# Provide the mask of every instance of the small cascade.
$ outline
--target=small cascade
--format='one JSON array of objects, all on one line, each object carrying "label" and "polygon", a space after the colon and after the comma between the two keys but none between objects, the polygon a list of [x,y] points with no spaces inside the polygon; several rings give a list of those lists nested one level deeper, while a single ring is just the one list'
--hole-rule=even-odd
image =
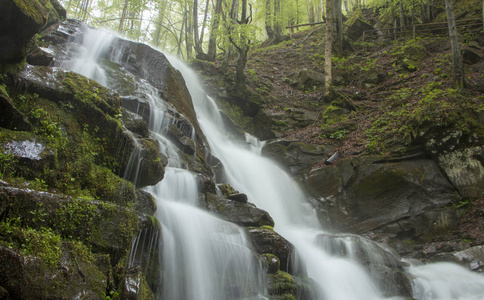
[{"label": "small cascade", "polygon": [[74,59],[63,63],[62,67],[85,76],[94,80],[105,86],[107,85],[107,79],[105,71],[99,63],[99,59],[108,49],[115,36],[108,32],[85,27],[86,32],[78,37],[78,39],[83,39],[70,43],[74,47],[70,50],[78,52]]},{"label": "small cascade", "polygon": [[198,184],[195,175],[183,169],[167,168],[164,180],[155,186],[148,189],[158,200],[157,218],[161,221],[163,228],[163,264],[165,274],[161,299],[198,299],[202,300],[223,299],[242,299],[259,294],[263,289],[262,265],[254,256],[244,231],[236,225],[221,220],[197,208],[198,202]]},{"label": "small cascade", "polygon": [[414,278],[412,285],[415,299],[426,299],[430,300],[443,299],[472,300],[484,299],[484,287],[482,275],[471,272],[464,268],[455,264],[449,263],[435,263],[426,265],[414,264],[407,270]]}]

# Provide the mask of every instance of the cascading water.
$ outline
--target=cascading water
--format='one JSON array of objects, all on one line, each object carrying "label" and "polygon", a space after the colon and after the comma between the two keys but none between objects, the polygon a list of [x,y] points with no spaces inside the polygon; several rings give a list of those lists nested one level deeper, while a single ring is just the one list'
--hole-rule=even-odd
[{"label": "cascading water", "polygon": [[[198,82],[196,74],[175,58],[171,58],[172,64],[182,72],[190,90],[200,125],[208,139],[213,153],[223,162],[228,182],[248,195],[249,201],[268,211],[275,221],[275,230],[294,244],[301,260],[307,270],[308,276],[316,281],[320,289],[320,299],[370,299],[388,299],[382,289],[388,282],[374,282],[371,276],[372,270],[365,270],[354,254],[357,247],[366,255],[366,263],[385,266],[394,262],[385,262],[386,251],[376,244],[357,237],[343,239],[330,237],[333,248],[338,243],[336,252],[320,241],[329,235],[321,227],[314,212],[306,201],[303,193],[294,181],[273,162],[260,156],[260,149],[262,145],[249,136],[250,147],[241,147],[239,143],[227,139],[227,134],[215,103],[203,91]],[[447,263],[408,267],[408,273],[414,278],[412,282],[413,294],[418,299],[459,299],[463,300],[484,299],[484,277],[468,271],[461,267]]]},{"label": "cascading water", "polygon": [[[333,236],[322,229],[312,208],[295,182],[273,162],[260,156],[262,144],[252,137],[247,137],[249,145],[227,139],[228,135],[216,105],[200,88],[196,75],[178,60],[170,57],[171,63],[183,73],[193,99],[199,123],[209,141],[212,153],[224,163],[226,180],[237,189],[247,194],[250,201],[269,212],[275,221],[275,229],[295,245],[299,257],[309,276],[317,282],[319,289],[318,300],[349,299],[386,299],[382,284],[371,273],[379,271],[366,268],[355,253],[364,253],[367,264],[387,265],[394,263],[385,261],[386,251],[376,244],[355,236]],[[198,191],[196,175],[183,169],[174,146],[164,136],[164,129],[168,123],[164,118],[164,105],[154,88],[139,81],[137,93],[145,95],[151,106],[150,128],[154,137],[160,142],[163,153],[169,158],[169,166],[166,170],[165,178],[157,185],[148,189],[157,199],[157,216],[163,227],[163,286],[158,299],[205,299],[209,300],[262,298],[264,281],[260,264],[253,254],[243,230],[233,224],[218,219],[198,208]],[[484,299],[484,277],[452,264],[440,263],[427,265],[411,265],[406,271],[412,278],[413,296],[419,299]],[[84,37],[85,42],[94,41],[89,47],[84,43],[85,50],[77,52],[94,54],[84,56],[84,64],[90,68],[77,69],[76,65],[83,66],[82,59],[65,65],[70,69],[106,84],[105,73],[96,61],[98,56],[108,48],[112,36],[107,37],[105,32],[89,29]]]},{"label": "cascading water", "polygon": [[[156,298],[162,299],[195,300],[254,299],[260,299],[265,292],[265,280],[261,262],[256,258],[250,246],[244,230],[234,224],[221,220],[198,208],[198,182],[195,174],[183,169],[175,146],[164,135],[166,128],[172,122],[164,117],[166,108],[157,90],[142,79],[137,84],[137,94],[148,100],[150,107],[150,130],[153,136],[160,143],[163,154],[167,156],[169,161],[164,178],[160,183],[146,189],[156,197],[158,207],[156,215],[162,225],[162,271],[163,285]],[[98,61],[100,55],[109,48],[114,36],[110,33],[87,28],[83,36],[82,50],[77,50],[80,54],[72,61],[63,65],[64,67],[106,84],[107,80]],[[123,49],[116,49],[116,54],[111,56],[116,63],[123,63],[115,60]],[[132,176],[137,174],[138,166],[132,166],[133,172],[128,172]],[[133,162],[139,160],[138,150],[134,152]],[[138,236],[132,244],[137,245]],[[191,131],[192,138],[195,133]],[[136,179],[130,179],[136,183]]]}]

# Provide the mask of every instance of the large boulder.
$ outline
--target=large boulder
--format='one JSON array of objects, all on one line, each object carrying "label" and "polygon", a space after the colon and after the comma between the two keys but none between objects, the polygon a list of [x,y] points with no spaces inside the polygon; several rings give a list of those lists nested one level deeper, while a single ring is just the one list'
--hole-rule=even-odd
[{"label": "large boulder", "polygon": [[266,225],[267,226],[274,226],[274,222],[267,212],[258,208],[253,203],[246,203],[236,200],[231,200],[227,199],[222,196],[211,193],[205,193],[202,205],[209,210],[215,212],[224,219],[242,226],[252,226],[257,227]]},{"label": "large boulder", "polygon": [[444,173],[463,198],[479,198],[484,191],[484,153],[482,143],[477,135],[465,136],[461,130],[449,130],[427,137],[424,145],[425,149],[437,162]]},{"label": "large boulder", "polygon": [[441,172],[438,165],[432,160],[426,159],[407,160],[391,162],[386,162],[379,157],[368,157],[361,159],[343,159],[334,166],[314,168],[309,175],[308,184],[313,193],[322,198],[334,228],[342,231],[357,233],[377,232],[401,239],[426,238],[432,235],[449,229],[456,225],[457,216],[455,210],[446,208],[452,201],[456,200],[455,189]]}]

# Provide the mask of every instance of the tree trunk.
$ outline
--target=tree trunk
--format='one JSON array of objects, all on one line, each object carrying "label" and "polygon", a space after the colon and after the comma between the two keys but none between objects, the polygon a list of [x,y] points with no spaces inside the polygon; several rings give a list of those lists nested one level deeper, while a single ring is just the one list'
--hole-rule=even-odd
[{"label": "tree trunk", "polygon": [[324,64],[325,82],[325,86],[324,95],[328,95],[330,92],[332,84],[332,55],[333,33],[333,0],[327,0],[326,5],[326,26],[325,49],[325,56],[324,54],[325,60]]},{"label": "tree trunk", "polygon": [[403,27],[405,26],[405,22],[403,6],[403,1],[401,0],[399,2],[399,6],[400,22],[400,30],[402,33],[404,29]]},{"label": "tree trunk", "polygon": [[193,27],[193,22],[192,18],[189,17],[191,13],[190,9],[192,8],[189,4],[186,13],[187,17],[185,19],[186,22],[185,27],[186,28],[185,33],[186,53],[186,57],[187,61],[190,59],[193,45],[193,30],[192,25]]},{"label": "tree trunk", "polygon": [[[343,18],[342,11],[342,0],[326,0],[330,2],[332,1],[332,11],[333,11],[332,15],[333,17],[332,24],[333,29],[332,34],[333,45],[336,51],[341,52],[342,52],[343,46],[343,25],[342,16]],[[329,12],[326,13],[329,14]]]},{"label": "tree trunk", "polygon": [[452,0],[445,0],[445,4],[446,8],[448,22],[450,43],[451,44],[452,58],[453,82],[454,88],[464,88],[465,86],[464,70],[462,57],[460,49],[459,39],[456,27],[453,7]]},{"label": "tree trunk", "polygon": [[483,31],[484,29],[484,0],[482,0],[482,8],[483,22]]},{"label": "tree trunk", "polygon": [[[156,20],[157,20],[155,24],[155,32],[153,38],[153,44],[158,47],[159,47],[161,34],[162,24],[164,17],[164,6],[160,6],[158,13],[158,16]],[[164,3],[166,2],[161,2]]]},{"label": "tree trunk", "polygon": [[[309,16],[309,23],[314,23],[315,21],[314,9],[313,4],[311,0],[308,0]],[[332,0],[328,0],[330,1]]]},{"label": "tree trunk", "polygon": [[279,41],[281,38],[282,40],[282,13],[281,9],[280,0],[274,0],[274,33],[276,41]]},{"label": "tree trunk", "polygon": [[272,27],[273,23],[272,3],[272,1],[270,0],[266,0],[265,5],[265,10],[266,8],[265,15],[265,28],[267,36],[269,40],[273,40],[274,38],[274,32]]},{"label": "tree trunk", "polygon": [[199,40],[200,44],[203,45],[203,43],[204,33],[208,16],[208,15],[210,0],[207,0],[206,3],[205,11],[204,16],[204,21],[203,19],[202,27]]},{"label": "tree trunk", "polygon": [[184,28],[186,21],[186,10],[183,15],[183,18],[181,26],[179,39],[178,42],[177,56],[180,57],[182,57],[182,45]]},{"label": "tree trunk", "polygon": [[193,34],[194,46],[197,57],[201,52],[202,54],[202,48],[200,44],[199,38],[198,25],[198,0],[193,0],[193,6],[192,10],[193,21],[192,19],[193,27]]},{"label": "tree trunk", "polygon": [[122,33],[126,16],[127,12],[128,4],[129,4],[129,0],[125,0],[125,1],[121,17],[120,22],[118,29],[118,32],[121,33]]},{"label": "tree trunk", "polygon": [[221,13],[222,11],[222,0],[216,0],[215,10],[213,18],[212,23],[210,34],[208,50],[208,56],[209,60],[214,61],[216,56],[216,36],[217,38],[216,32],[219,26]]}]

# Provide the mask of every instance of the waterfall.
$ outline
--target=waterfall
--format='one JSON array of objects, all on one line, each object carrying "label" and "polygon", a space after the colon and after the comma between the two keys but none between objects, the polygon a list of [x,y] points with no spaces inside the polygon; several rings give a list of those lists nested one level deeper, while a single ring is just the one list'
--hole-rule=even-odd
[{"label": "waterfall", "polygon": [[[187,300],[259,299],[265,294],[265,282],[264,271],[260,260],[256,258],[244,230],[236,225],[217,218],[198,207],[199,193],[197,175],[183,169],[175,146],[165,136],[166,127],[173,122],[165,118],[167,108],[158,90],[145,81],[136,81],[137,89],[136,93],[149,102],[150,109],[149,128],[153,137],[159,142],[162,153],[168,157],[168,166],[165,171],[164,179],[155,186],[145,188],[155,197],[157,206],[156,216],[162,225],[162,247],[161,252],[163,286],[156,297],[160,299]],[[101,56],[105,54],[115,36],[103,31],[86,28],[80,48],[73,46],[72,50],[78,53],[72,61],[63,64],[64,68],[80,73],[105,85],[108,81],[99,61]],[[137,174],[136,162],[140,160],[139,151],[134,151],[131,161],[134,165],[128,173],[132,176]],[[115,49],[116,53],[111,57],[118,64],[120,53],[125,49]],[[131,256],[136,256],[136,246],[140,237],[135,237]],[[192,131],[188,133],[193,137],[195,133]],[[188,132],[187,128],[180,129]],[[128,264],[133,263],[131,258]]]},{"label": "waterfall", "polygon": [[[246,136],[249,147],[241,147],[239,142],[228,139],[222,119],[218,114],[218,108],[212,99],[206,95],[198,82],[197,75],[185,65],[173,57],[169,57],[173,66],[179,69],[185,78],[193,100],[199,123],[210,144],[212,151],[224,164],[227,181],[237,189],[247,194],[250,202],[269,212],[275,222],[274,229],[296,246],[299,258],[307,271],[309,277],[316,281],[320,289],[320,299],[336,300],[357,299],[389,299],[382,290],[382,286],[392,284],[388,282],[376,282],[372,277],[377,270],[366,270],[354,254],[357,243],[367,257],[367,263],[385,265],[384,258],[386,251],[376,244],[357,237],[335,241],[342,243],[338,250],[344,249],[344,254],[332,251],[319,240],[328,234],[321,226],[314,211],[305,198],[303,193],[294,180],[273,162],[259,155],[264,144],[256,141],[250,136]],[[411,266],[407,272],[414,278],[412,282],[413,294],[418,299],[459,299],[463,300],[484,299],[484,277],[449,263],[440,263],[421,266]],[[401,299],[399,296],[391,299]]]},{"label": "waterfall", "polygon": [[[202,89],[194,72],[175,58],[170,57],[171,63],[182,72],[192,97],[199,124],[208,140],[213,155],[220,159],[224,166],[226,180],[238,190],[247,194],[249,201],[269,212],[275,222],[275,230],[296,246],[298,259],[307,273],[318,284],[319,299],[332,300],[367,300],[389,299],[382,286],[388,282],[379,282],[374,275],[378,270],[369,270],[355,253],[359,251],[364,253],[368,264],[388,265],[393,263],[385,260],[386,250],[374,243],[356,236],[333,236],[322,228],[312,207],[305,199],[305,195],[293,179],[273,162],[259,155],[264,144],[247,134],[245,143],[229,138],[216,104]],[[198,208],[199,195],[197,175],[185,169],[180,161],[176,148],[163,134],[168,122],[164,119],[166,107],[155,88],[146,83],[137,82],[137,94],[145,95],[150,105],[150,129],[153,137],[160,143],[162,151],[170,160],[164,178],[158,185],[146,188],[156,199],[158,208],[156,215],[162,225],[163,240],[161,252],[163,285],[157,299],[185,300],[264,299],[264,277],[260,262],[254,256],[244,230],[232,223],[223,221]],[[459,299],[463,300],[484,299],[484,277],[448,263],[422,265],[410,264],[406,271],[412,278],[413,296],[419,299]],[[97,61],[113,39],[104,32],[89,29],[84,36],[84,42],[75,61],[65,64],[65,67],[106,84],[109,80]],[[133,248],[140,241],[134,240]],[[86,70],[77,66],[89,66]]]}]

